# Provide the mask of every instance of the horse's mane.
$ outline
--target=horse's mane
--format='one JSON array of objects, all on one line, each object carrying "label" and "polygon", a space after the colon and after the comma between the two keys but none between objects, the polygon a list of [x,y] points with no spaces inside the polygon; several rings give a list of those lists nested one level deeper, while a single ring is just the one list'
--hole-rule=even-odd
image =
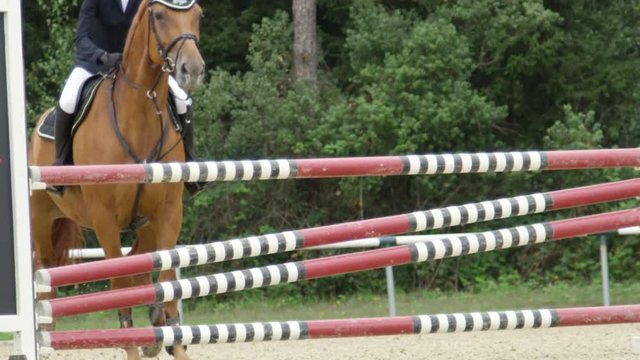
[{"label": "horse's mane", "polygon": [[137,13],[133,20],[128,33],[126,40],[124,49],[123,54],[128,54],[133,43],[133,37],[137,30],[139,25],[140,25],[145,13],[147,10],[147,3],[145,0],[141,0]]}]

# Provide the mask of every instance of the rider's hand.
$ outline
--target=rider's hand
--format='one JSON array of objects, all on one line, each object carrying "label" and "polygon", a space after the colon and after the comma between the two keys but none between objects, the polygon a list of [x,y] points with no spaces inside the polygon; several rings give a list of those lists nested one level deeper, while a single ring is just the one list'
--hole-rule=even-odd
[{"label": "rider's hand", "polygon": [[100,63],[109,67],[113,67],[122,61],[122,54],[120,53],[110,53],[104,52],[99,58]]}]

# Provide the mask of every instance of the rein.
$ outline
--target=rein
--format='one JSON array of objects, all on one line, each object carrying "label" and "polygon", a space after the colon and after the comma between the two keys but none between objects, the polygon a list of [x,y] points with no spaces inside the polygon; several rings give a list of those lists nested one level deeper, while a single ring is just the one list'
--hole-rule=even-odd
[{"label": "rein", "polygon": [[[111,106],[111,123],[118,140],[123,148],[134,161],[134,162],[139,164],[141,163],[154,162],[159,160],[165,155],[161,155],[162,148],[164,145],[164,140],[169,122],[163,122],[163,113],[157,100],[157,95],[154,90],[147,91],[147,97],[153,102],[158,119],[161,131],[160,137],[156,145],[150,154],[145,159],[141,159],[136,155],[120,130],[116,106],[114,98],[116,78],[116,74],[113,74],[110,90]],[[150,92],[155,96],[149,97]],[[127,79],[125,75],[122,79]],[[121,73],[125,74],[123,69]]]}]

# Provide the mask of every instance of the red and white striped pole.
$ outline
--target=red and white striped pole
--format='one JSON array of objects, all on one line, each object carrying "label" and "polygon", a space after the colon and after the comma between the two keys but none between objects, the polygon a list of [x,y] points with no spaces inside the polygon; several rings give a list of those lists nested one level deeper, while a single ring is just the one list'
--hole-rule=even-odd
[{"label": "red and white striped pole", "polygon": [[55,287],[139,274],[155,271],[186,267],[275,253],[363,238],[417,232],[510,217],[612,201],[622,200],[640,196],[640,179],[629,180],[528,195],[412,213],[305,229],[199,245],[186,246],[182,248],[55,268],[38,270],[35,275],[37,292],[48,292]]},{"label": "red and white striped pole", "polygon": [[278,179],[405,175],[422,175],[464,173],[506,172],[527,171],[587,169],[622,167],[640,167],[640,148],[621,149],[511,152],[392,156],[337,158],[227,161],[211,162],[105,165],[73,166],[58,167],[52,166],[31,166],[30,173],[32,182],[53,185],[107,184],[126,183],[169,183],[207,181],[246,181]]},{"label": "red and white striped pole", "polygon": [[76,349],[88,349],[112,347],[145,346],[160,344],[167,346],[178,344],[184,345],[218,343],[316,339],[325,338],[420,334],[498,330],[533,329],[589,325],[633,323],[640,322],[640,305],[625,305],[621,306],[484,312],[354,319],[278,322],[241,324],[228,324],[170,327],[44,332],[39,333],[39,346],[55,350]]},{"label": "red and white striped pole", "polygon": [[39,301],[36,306],[37,319],[43,323],[52,321],[54,318],[163,302],[275,285],[282,283],[291,283],[306,279],[314,279],[405,264],[422,262],[539,243],[611,231],[621,228],[640,225],[640,209],[627,210],[518,227],[474,234],[450,237],[426,242],[282,264],[161,283],[50,300]]}]

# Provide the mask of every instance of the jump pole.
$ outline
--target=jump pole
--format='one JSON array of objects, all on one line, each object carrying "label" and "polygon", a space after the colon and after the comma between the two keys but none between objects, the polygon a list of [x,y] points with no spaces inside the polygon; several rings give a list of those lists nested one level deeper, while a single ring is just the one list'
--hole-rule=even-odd
[{"label": "jump pole", "polygon": [[124,183],[165,183],[213,181],[242,181],[367,176],[412,175],[424,175],[466,173],[506,172],[585,169],[625,167],[640,167],[640,149],[636,148],[621,149],[509,152],[393,156],[337,158],[263,160],[174,163],[75,166],[71,167],[39,166],[30,167],[31,182],[49,185],[111,184]]},{"label": "jump pole", "polygon": [[[468,235],[471,233],[455,233],[451,234],[414,235],[410,236],[390,236],[371,238],[353,240],[332,244],[306,248],[302,250],[330,250],[360,248],[376,248],[390,246],[402,245],[419,242],[422,242],[445,237],[461,235]],[[70,259],[85,260],[105,259],[105,251],[101,248],[79,248],[69,250],[69,255]],[[124,247],[120,249],[123,256],[128,255],[131,251],[131,247]]]},{"label": "jump pole", "polygon": [[299,321],[258,323],[145,328],[43,332],[39,334],[40,347],[56,350],[105,348],[110,347],[145,346],[160,344],[170,346],[176,343],[184,345],[198,344],[250,342],[372,336],[423,334],[501,330],[534,329],[575,326],[632,323],[640,322],[640,305],[625,305],[619,306],[482,312],[390,317],[329,320]]},{"label": "jump pole", "polygon": [[444,208],[299,230],[191,246],[138,255],[55,268],[38,270],[35,275],[37,292],[48,292],[55,287],[164,270],[187,267],[283,252],[352,240],[387,235],[409,233],[524,215],[541,212],[632,198],[640,195],[640,179],[629,180],[528,195]]},{"label": "jump pole", "polygon": [[540,243],[552,240],[559,240],[616,230],[620,228],[640,225],[640,208],[550,222],[474,234],[466,236],[459,236],[408,245],[366,251],[230,272],[116,290],[107,291],[43,301],[39,301],[35,307],[39,323],[46,323],[60,317],[83,314],[100,311],[192,298],[294,282],[382,268],[386,266],[393,266],[430,261],[445,258]]}]

